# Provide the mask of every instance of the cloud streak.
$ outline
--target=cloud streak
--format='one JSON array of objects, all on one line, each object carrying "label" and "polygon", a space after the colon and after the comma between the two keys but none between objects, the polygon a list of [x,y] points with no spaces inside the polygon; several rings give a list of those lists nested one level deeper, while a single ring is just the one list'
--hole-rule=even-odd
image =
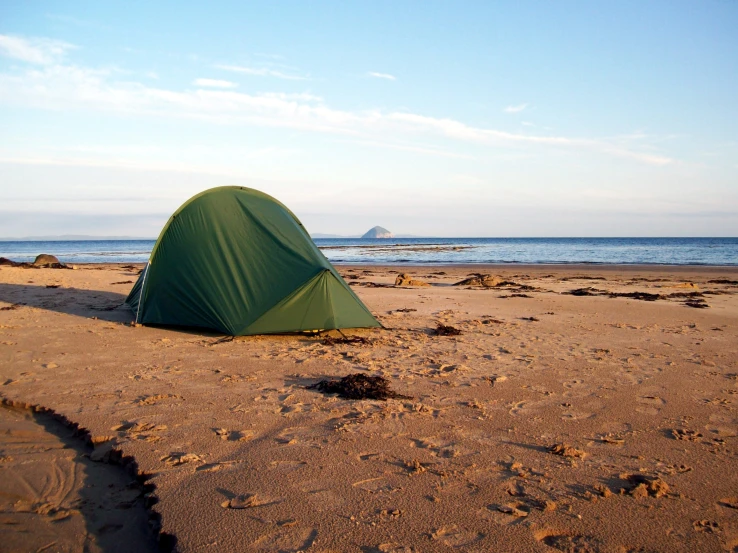
[{"label": "cloud streak", "polygon": [[214,88],[229,89],[237,88],[237,84],[230,81],[214,79],[202,78],[198,78],[193,81],[193,85],[200,87]]},{"label": "cloud streak", "polygon": [[46,38],[29,38],[31,39],[8,35],[0,35],[0,55],[14,59],[34,64],[43,65],[54,63],[64,57],[68,51],[77,47],[65,42]]},{"label": "cloud streak", "polygon": [[386,73],[372,72],[368,72],[368,76],[375,78],[388,80],[395,81],[396,77],[393,75]]},{"label": "cloud streak", "polygon": [[214,67],[222,70],[255,76],[266,77],[272,77],[287,80],[308,80],[308,77],[284,73],[284,72],[269,68],[263,67],[253,67],[225,64],[219,64]]},{"label": "cloud streak", "polygon": [[518,113],[523,111],[528,107],[528,103],[523,103],[523,104],[507,106],[504,110],[505,113]]}]

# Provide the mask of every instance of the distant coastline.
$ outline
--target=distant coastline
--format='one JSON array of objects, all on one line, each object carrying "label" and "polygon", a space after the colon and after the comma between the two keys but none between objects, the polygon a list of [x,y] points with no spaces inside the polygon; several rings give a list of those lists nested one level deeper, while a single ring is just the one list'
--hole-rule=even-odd
[{"label": "distant coastline", "polygon": [[156,237],[113,236],[76,235],[49,235],[47,236],[6,237],[0,237],[0,242],[52,242],[75,241],[145,241],[156,240]]},{"label": "distant coastline", "polygon": [[[47,236],[4,237],[0,237],[0,242],[48,242],[71,241],[145,241],[156,240],[157,237],[116,236],[75,235],[49,235]],[[354,235],[343,235],[323,233],[315,233],[309,235],[314,239],[361,239],[362,235],[358,234]],[[424,238],[420,236],[409,234],[398,234],[393,238]]]}]

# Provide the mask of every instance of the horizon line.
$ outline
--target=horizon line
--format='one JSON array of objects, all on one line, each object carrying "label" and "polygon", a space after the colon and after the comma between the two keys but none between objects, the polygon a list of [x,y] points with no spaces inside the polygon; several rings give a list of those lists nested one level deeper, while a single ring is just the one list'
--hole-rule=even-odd
[{"label": "horizon line", "polygon": [[[399,239],[537,239],[717,239],[738,239],[738,236],[706,235],[693,235],[689,236],[669,235],[615,236],[591,236],[583,235],[579,236],[563,235],[537,236],[441,236],[400,234],[390,238],[364,238],[360,235],[339,235],[327,233],[308,233],[311,238],[324,239],[351,239],[389,241]],[[159,237],[144,237],[113,235],[109,236],[101,235],[42,235],[40,236],[8,237],[0,237],[0,242],[67,241],[156,241]]]}]

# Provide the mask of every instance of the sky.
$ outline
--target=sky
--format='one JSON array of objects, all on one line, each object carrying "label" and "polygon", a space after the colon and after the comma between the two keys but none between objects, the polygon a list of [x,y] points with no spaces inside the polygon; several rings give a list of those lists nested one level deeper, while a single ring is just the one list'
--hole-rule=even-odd
[{"label": "sky", "polygon": [[156,237],[169,216],[194,193],[222,185],[248,186],[266,192],[290,207],[311,233],[357,235],[378,224],[396,233],[424,236],[738,236],[738,3],[732,0],[680,1],[452,1],[110,2],[8,0],[0,4],[0,237],[76,234]]}]

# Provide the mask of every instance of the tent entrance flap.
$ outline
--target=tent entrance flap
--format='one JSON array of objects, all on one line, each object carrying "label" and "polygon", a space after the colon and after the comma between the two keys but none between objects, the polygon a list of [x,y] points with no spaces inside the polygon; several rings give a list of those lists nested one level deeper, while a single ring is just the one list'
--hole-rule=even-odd
[{"label": "tent entrance flap", "polygon": [[141,272],[138,278],[125,301],[125,304],[129,305],[135,314],[135,322],[139,323],[139,316],[141,295],[146,272],[148,268],[148,262]]},{"label": "tent entrance flap", "polygon": [[381,326],[362,303],[357,302],[345,283],[338,280],[330,270],[323,270],[248,327],[243,330],[243,334],[260,334],[296,331],[322,330],[358,327],[377,327]]}]

